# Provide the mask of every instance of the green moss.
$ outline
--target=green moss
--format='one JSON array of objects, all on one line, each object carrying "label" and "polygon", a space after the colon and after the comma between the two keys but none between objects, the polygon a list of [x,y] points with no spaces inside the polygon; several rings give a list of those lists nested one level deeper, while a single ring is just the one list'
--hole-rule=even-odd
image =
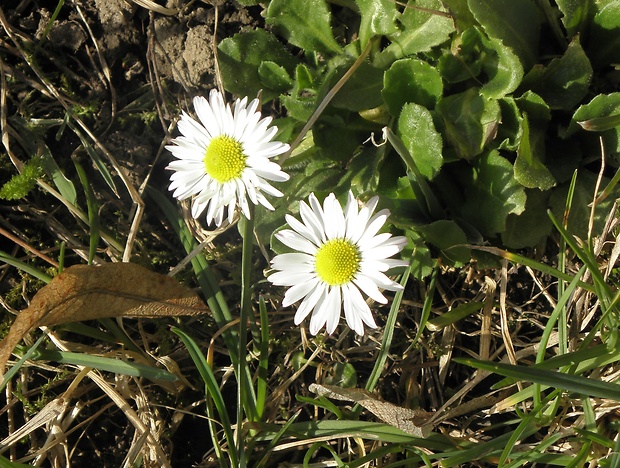
[{"label": "green moss", "polygon": [[23,167],[22,172],[13,176],[9,181],[4,184],[0,190],[0,198],[7,200],[14,200],[23,198],[35,187],[37,179],[43,176],[43,171],[40,158],[33,158]]}]

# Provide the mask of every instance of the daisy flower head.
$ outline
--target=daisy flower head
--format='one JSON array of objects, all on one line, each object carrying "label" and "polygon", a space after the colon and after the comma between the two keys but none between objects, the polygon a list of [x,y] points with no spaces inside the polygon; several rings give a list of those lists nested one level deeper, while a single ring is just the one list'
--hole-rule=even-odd
[{"label": "daisy flower head", "polygon": [[206,209],[206,221],[220,226],[225,218],[232,222],[236,207],[240,207],[246,218],[250,217],[248,198],[254,204],[260,204],[271,210],[275,209],[263,194],[279,197],[283,195],[267,181],[282,182],[290,178],[271,158],[287,151],[290,145],[277,141],[271,141],[277,131],[277,126],[269,127],[272,117],[263,117],[258,110],[259,100],[255,99],[248,104],[246,98],[236,100],[232,108],[215,89],[210,92],[209,99],[199,96],[192,99],[198,121],[183,111],[177,127],[182,135],[172,140],[172,144],[166,147],[176,159],[166,167],[173,171],[169,188],[177,199],[182,200],[193,197],[191,212],[193,218],[198,218]]},{"label": "daisy flower head", "polygon": [[285,216],[290,229],[285,229],[274,234],[281,242],[296,251],[275,256],[272,261],[272,266],[276,271],[267,278],[275,285],[291,287],[286,291],[282,304],[286,307],[302,299],[293,320],[297,326],[312,312],[309,331],[315,336],[324,325],[328,334],[332,334],[337,326],[342,310],[349,327],[361,336],[364,332],[364,324],[372,329],[377,327],[368,305],[362,296],[362,292],[377,302],[384,304],[388,302],[378,288],[396,291],[403,287],[384,275],[390,268],[409,265],[406,261],[388,258],[402,251],[408,240],[402,236],[392,237],[391,233],[378,233],[391,213],[386,208],[373,215],[379,197],[374,197],[361,206],[350,191],[344,211],[333,193],[326,197],[322,207],[313,193],[309,198],[309,205],[302,201],[300,205],[301,221],[290,215]]}]

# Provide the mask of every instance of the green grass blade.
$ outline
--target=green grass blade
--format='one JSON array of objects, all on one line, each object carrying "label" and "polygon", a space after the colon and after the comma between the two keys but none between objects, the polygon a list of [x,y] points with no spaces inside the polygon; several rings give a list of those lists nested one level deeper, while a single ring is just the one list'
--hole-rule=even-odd
[{"label": "green grass blade", "polygon": [[42,334],[37,340],[24,354],[10,370],[4,374],[3,379],[0,385],[0,391],[4,390],[4,389],[7,384],[15,375],[19,370],[25,361],[29,359],[36,351],[38,347],[41,343],[48,335]]},{"label": "green grass blade", "polygon": [[116,196],[118,196],[118,191],[114,182],[114,180],[110,172],[104,163],[99,154],[86,137],[73,124],[71,120],[68,120],[68,125],[79,138],[84,148],[97,168],[103,179]]},{"label": "green grass blade", "polygon": [[428,321],[426,327],[432,331],[438,331],[471,315],[484,307],[484,303],[472,301],[460,305],[443,314]]},{"label": "green grass blade", "polygon": [[[404,290],[411,272],[411,264],[406,269],[401,278],[400,283],[403,287],[403,290],[396,292],[394,299],[392,303],[386,324],[384,328],[384,334],[380,350],[375,362],[374,366],[365,388],[369,391],[372,392],[377,384],[387,360],[392,340],[397,317],[402,299]],[[359,404],[355,407],[359,409]]]},{"label": "green grass blade", "polygon": [[[238,458],[235,446],[235,438],[231,426],[226,406],[217,381],[212,371],[200,349],[193,339],[189,335],[174,326],[171,330],[182,340],[188,351],[205,384],[205,391],[214,403],[220,418],[229,450],[229,454],[231,466],[238,466]],[[212,417],[212,415],[207,416]]]},{"label": "green grass blade", "polygon": [[263,297],[261,296],[259,300],[260,334],[261,332],[259,347],[259,360],[257,386],[257,416],[259,420],[263,418],[267,394],[268,367],[269,357],[269,348],[270,332],[266,305]]},{"label": "green grass blade", "polygon": [[431,277],[429,285],[425,297],[419,324],[417,333],[413,340],[413,344],[417,343],[422,333],[426,327],[430,314],[434,297],[436,280],[440,269],[434,268]]},{"label": "green grass blade", "polygon": [[15,267],[21,270],[46,283],[48,283],[51,281],[52,277],[42,272],[38,269],[2,251],[0,251],[0,261]]},{"label": "green grass blade", "polygon": [[456,362],[502,375],[520,380],[532,382],[576,393],[590,396],[610,399],[620,401],[620,385],[616,383],[602,381],[555,371],[531,367],[508,365],[510,364],[496,363],[465,358],[455,358]]},{"label": "green grass blade", "polygon": [[[529,413],[522,416],[521,421],[514,430],[510,433],[510,437],[499,459],[498,466],[503,466],[511,455],[513,450],[520,439],[525,438],[523,434],[533,427],[536,427],[536,419],[543,410],[548,406],[549,402],[556,398],[562,391],[556,390],[548,395],[538,403],[536,405]],[[517,459],[521,459],[518,456]]]},{"label": "green grass blade", "polygon": [[0,455],[0,468],[32,468],[32,465],[13,462]]},{"label": "green grass blade", "polygon": [[41,142],[39,147],[42,149],[41,156],[41,160],[43,168],[46,173],[49,176],[60,193],[70,204],[77,207],[77,192],[74,185],[64,174],[53,157],[49,148],[45,144]]},{"label": "green grass blade", "polygon": [[[555,268],[537,261],[496,247],[475,245],[467,245],[468,249],[484,251],[508,260],[513,263],[531,267],[533,269],[543,273],[548,274],[556,278],[565,280],[571,282],[574,276],[562,272]],[[588,283],[580,282],[577,284],[581,288],[590,292],[595,292],[594,286]]]},{"label": "green grass blade", "polygon": [[275,435],[271,440],[265,449],[263,454],[256,464],[256,468],[263,468],[268,461],[268,457],[274,448],[278,443],[283,436],[287,434],[291,426],[295,421],[301,412],[299,409],[281,428]]},{"label": "green grass blade", "polygon": [[85,171],[80,163],[74,159],[73,161],[75,166],[81,183],[83,187],[87,203],[87,208],[90,233],[89,253],[88,262],[89,266],[91,264],[95,256],[100,236],[100,223],[98,209],[98,205],[89,182]]},{"label": "green grass blade", "polygon": [[59,363],[83,366],[117,374],[148,378],[155,381],[159,380],[164,381],[175,381],[179,378],[165,370],[134,362],[128,362],[117,359],[100,356],[93,356],[88,354],[71,352],[66,352],[51,350],[36,351],[30,359],[36,360],[55,361]]}]

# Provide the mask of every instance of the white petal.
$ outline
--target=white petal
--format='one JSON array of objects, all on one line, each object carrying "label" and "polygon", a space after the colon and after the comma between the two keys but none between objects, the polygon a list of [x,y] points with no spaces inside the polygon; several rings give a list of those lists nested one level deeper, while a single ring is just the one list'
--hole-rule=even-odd
[{"label": "white petal", "polygon": [[[315,210],[316,207],[310,208],[304,202],[300,202],[299,211],[303,221],[306,226],[311,229],[315,236],[322,242],[326,242],[326,237],[324,227],[322,221],[322,210],[319,205],[318,209],[320,210],[319,214],[318,216]],[[315,197],[313,201],[313,194],[311,194],[309,200],[312,204],[314,200],[318,204]]]},{"label": "white petal", "polygon": [[358,274],[353,280],[353,283],[357,286],[367,295],[374,300],[380,303],[385,304],[389,301],[382,295],[377,286],[370,278],[362,274]]},{"label": "white petal", "polygon": [[314,272],[314,257],[310,255],[302,253],[284,253],[274,257],[271,262],[273,268],[279,270],[285,270],[291,272]]},{"label": "white petal", "polygon": [[324,326],[328,319],[330,313],[334,313],[334,309],[330,308],[332,306],[332,302],[329,298],[333,299],[332,295],[327,293],[327,289],[321,296],[314,309],[311,319],[309,328],[312,335],[316,335],[323,326]]},{"label": "white petal", "polygon": [[324,283],[318,282],[314,290],[311,294],[307,295],[300,305],[295,315],[294,320],[295,325],[299,325],[307,316],[314,308],[323,295],[327,295],[327,289]]},{"label": "white petal", "polygon": [[[353,309],[351,314],[354,314],[360,319],[368,326],[371,328],[377,328],[377,326],[368,305],[364,300],[361,294],[358,289],[351,285],[347,285],[348,287],[348,293],[351,299]],[[363,326],[360,333],[356,330],[359,334],[363,334]]]},{"label": "white petal", "polygon": [[280,286],[292,286],[301,282],[309,281],[313,279],[316,275],[309,273],[299,272],[301,273],[293,273],[286,271],[279,271],[271,274],[268,278],[269,281],[275,285]]},{"label": "white petal", "polygon": [[317,285],[319,281],[307,281],[305,282],[299,283],[293,286],[286,291],[284,298],[282,302],[282,306],[286,307],[298,301],[309,294],[313,292]]},{"label": "white petal", "polygon": [[332,287],[330,292],[328,296],[328,300],[326,306],[328,309],[326,327],[326,332],[330,335],[334,332],[337,326],[339,321],[342,301],[341,298],[341,291],[340,287]]},{"label": "white petal", "polygon": [[324,201],[324,226],[327,239],[334,239],[343,238],[346,231],[346,227],[344,215],[342,208],[335,195],[332,192]]},{"label": "white petal", "polygon": [[307,239],[295,232],[290,230],[282,230],[275,234],[276,238],[289,247],[296,250],[312,255],[316,254],[317,247]]},{"label": "white petal", "polygon": [[323,243],[313,230],[302,223],[295,218],[287,214],[285,218],[290,227],[294,229],[298,234],[314,243],[317,247]]}]

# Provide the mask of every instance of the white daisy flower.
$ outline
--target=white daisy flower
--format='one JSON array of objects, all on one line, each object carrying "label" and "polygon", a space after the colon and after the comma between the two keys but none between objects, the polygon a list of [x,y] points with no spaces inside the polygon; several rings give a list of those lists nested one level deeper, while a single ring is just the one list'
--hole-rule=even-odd
[{"label": "white daisy flower", "polygon": [[408,242],[404,236],[393,237],[390,233],[377,234],[386,221],[390,213],[386,208],[373,215],[379,198],[375,196],[358,210],[358,201],[350,191],[344,212],[334,194],[330,194],[321,206],[314,194],[309,197],[310,207],[305,202],[300,203],[301,222],[292,216],[286,215],[287,224],[293,229],[285,229],[274,234],[280,241],[297,252],[277,255],[272,261],[273,269],[278,270],[267,278],[275,285],[291,287],[285,293],[282,305],[286,307],[304,298],[293,319],[297,326],[312,312],[310,331],[314,336],[325,324],[328,335],[333,333],[338,323],[342,308],[349,327],[361,336],[364,332],[364,324],[372,329],[377,327],[370,310],[360,291],[379,303],[388,303],[379,288],[395,291],[403,288],[383,274],[392,267],[409,265],[406,261],[387,258],[400,252]]},{"label": "white daisy flower", "polygon": [[257,111],[259,100],[255,99],[247,105],[247,97],[236,101],[232,109],[229,104],[225,104],[222,95],[215,89],[210,92],[209,101],[201,96],[193,98],[194,108],[200,122],[183,112],[177,126],[182,135],[172,140],[173,144],[165,147],[177,158],[166,167],[172,170],[170,189],[175,197],[181,200],[193,197],[191,212],[196,219],[206,210],[207,225],[214,221],[219,227],[225,217],[232,222],[236,206],[240,207],[246,218],[250,217],[248,199],[255,204],[260,204],[271,210],[275,209],[262,193],[278,197],[283,195],[266,181],[282,182],[289,179],[289,175],[282,171],[279,165],[269,159],[287,151],[290,145],[277,141],[271,141],[277,131],[275,126],[268,128],[273,118],[269,117],[261,118],[261,113]]}]

